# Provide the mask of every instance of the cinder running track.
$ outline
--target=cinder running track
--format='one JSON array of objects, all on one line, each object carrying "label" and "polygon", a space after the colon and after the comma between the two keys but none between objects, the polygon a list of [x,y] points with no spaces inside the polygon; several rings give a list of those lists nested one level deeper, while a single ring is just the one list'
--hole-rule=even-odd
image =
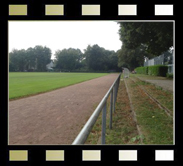
[{"label": "cinder running track", "polygon": [[109,75],[94,79],[84,82],[63,88],[34,96],[16,100],[9,102],[9,111],[8,115],[9,119],[9,145],[57,145],[72,144],[76,136],[77,136],[81,129],[93,112],[95,107],[96,107],[117,77],[119,74],[109,74]]}]

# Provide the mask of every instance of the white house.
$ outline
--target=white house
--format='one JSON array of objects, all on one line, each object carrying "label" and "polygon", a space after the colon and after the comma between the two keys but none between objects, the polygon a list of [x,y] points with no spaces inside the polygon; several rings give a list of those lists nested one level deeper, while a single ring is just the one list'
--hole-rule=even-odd
[{"label": "white house", "polygon": [[46,65],[47,70],[53,70],[54,64],[52,60],[51,61],[50,63]]}]

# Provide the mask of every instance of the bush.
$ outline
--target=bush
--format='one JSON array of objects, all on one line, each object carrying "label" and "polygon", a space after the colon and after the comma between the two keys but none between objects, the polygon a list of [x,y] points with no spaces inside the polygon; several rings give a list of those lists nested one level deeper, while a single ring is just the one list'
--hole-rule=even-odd
[{"label": "bush", "polygon": [[168,78],[173,79],[173,74],[171,73],[167,73],[166,76]]},{"label": "bush", "polygon": [[166,77],[166,75],[168,71],[168,66],[164,65],[156,65],[154,66],[140,67],[138,67],[134,70],[138,73],[136,74],[144,74],[148,75],[146,74],[156,76],[161,76]]},{"label": "bush", "polygon": [[135,70],[137,74],[148,74],[148,67],[137,67]]},{"label": "bush", "polygon": [[157,65],[153,66],[148,66],[148,75],[159,76],[167,77],[166,76],[166,75],[168,71],[168,66],[162,65]]}]

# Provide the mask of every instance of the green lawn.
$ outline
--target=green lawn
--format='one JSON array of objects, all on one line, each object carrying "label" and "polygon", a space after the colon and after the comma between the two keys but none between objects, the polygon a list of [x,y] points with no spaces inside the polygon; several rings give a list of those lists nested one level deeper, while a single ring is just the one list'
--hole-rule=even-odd
[{"label": "green lawn", "polygon": [[54,73],[44,72],[40,73],[36,72],[10,72],[9,75],[9,99],[13,99],[22,97],[36,94],[64,87],[78,83],[95,78],[107,75],[106,73]]}]

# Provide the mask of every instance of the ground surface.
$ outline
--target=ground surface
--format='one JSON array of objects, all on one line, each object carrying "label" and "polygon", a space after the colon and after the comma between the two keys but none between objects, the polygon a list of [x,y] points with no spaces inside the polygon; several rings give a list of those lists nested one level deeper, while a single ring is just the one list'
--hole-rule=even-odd
[{"label": "ground surface", "polygon": [[8,114],[9,126],[9,145],[13,145],[17,144],[19,145],[28,144],[41,145],[66,144],[72,144],[75,138],[81,129],[93,112],[95,107],[101,100],[112,84],[115,80],[119,74],[111,74],[106,76],[98,78],[71,86],[34,96],[16,100],[9,102],[9,110]]},{"label": "ground surface", "polygon": [[165,89],[173,92],[173,80],[145,80],[148,82],[152,83]]},{"label": "ground surface", "polygon": [[163,88],[163,89],[168,90],[172,92],[173,92],[173,80],[168,80],[163,77],[155,77],[155,79],[152,79],[149,77],[150,78],[146,77],[139,77],[139,78],[148,82],[154,84]]}]

